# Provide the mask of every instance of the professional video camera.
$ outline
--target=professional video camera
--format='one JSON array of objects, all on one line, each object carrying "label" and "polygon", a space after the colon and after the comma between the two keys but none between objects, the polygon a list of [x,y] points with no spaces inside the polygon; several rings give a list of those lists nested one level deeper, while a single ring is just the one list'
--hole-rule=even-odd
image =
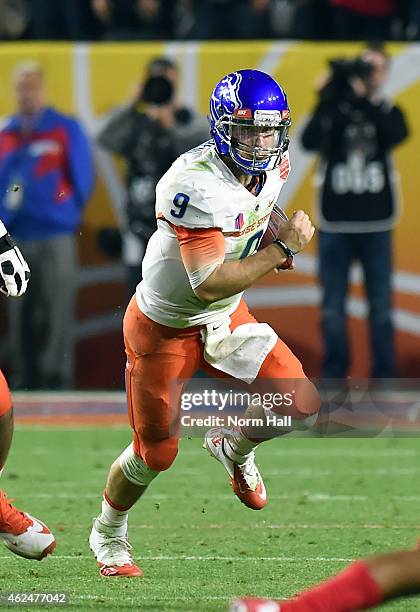
[{"label": "professional video camera", "polygon": [[371,63],[360,56],[351,60],[342,58],[331,59],[329,63],[331,71],[329,80],[320,92],[321,101],[326,102],[344,100],[354,98],[355,94],[351,84],[351,80],[356,77],[364,81],[368,79],[373,71],[373,67]]}]

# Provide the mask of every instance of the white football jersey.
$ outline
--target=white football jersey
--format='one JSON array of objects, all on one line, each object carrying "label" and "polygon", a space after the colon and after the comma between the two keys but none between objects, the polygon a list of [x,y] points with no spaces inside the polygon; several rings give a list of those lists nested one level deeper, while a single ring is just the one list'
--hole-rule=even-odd
[{"label": "white football jersey", "polygon": [[225,242],[225,261],[241,259],[254,253],[267,227],[271,212],[289,172],[289,156],[285,153],[280,167],[266,173],[266,180],[259,194],[255,196],[243,186],[219,157],[211,140],[180,156],[158,183],[156,190],[156,214],[158,221],[158,228],[149,241],[142,265],[143,280],[137,287],[136,298],[140,310],[155,322],[172,327],[180,328],[211,323],[220,318],[221,313],[231,314],[238,306],[242,293],[208,304],[201,301],[195,294],[181,257],[178,240],[171,224],[188,228],[221,228]]}]

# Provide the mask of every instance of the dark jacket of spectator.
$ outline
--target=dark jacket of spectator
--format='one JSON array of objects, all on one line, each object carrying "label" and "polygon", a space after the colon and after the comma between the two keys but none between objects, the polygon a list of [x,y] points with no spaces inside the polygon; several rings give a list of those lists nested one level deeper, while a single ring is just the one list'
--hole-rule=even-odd
[{"label": "dark jacket of spectator", "polygon": [[362,231],[390,229],[394,223],[396,215],[396,198],[394,192],[393,168],[389,154],[392,149],[407,137],[408,131],[404,116],[400,109],[384,101],[374,103],[365,97],[350,97],[338,103],[334,100],[320,103],[308,123],[302,135],[302,143],[305,149],[319,152],[321,156],[319,183],[321,187],[319,207],[320,228],[335,231]]},{"label": "dark jacket of spectator", "polygon": [[126,210],[129,226],[132,232],[147,241],[156,229],[155,208],[155,188],[157,183],[176,158],[173,139],[171,130],[166,128],[143,112],[139,112],[136,107],[130,105],[118,109],[112,113],[104,127],[99,134],[98,141],[102,146],[110,151],[123,157],[126,161],[126,174],[127,196]]}]

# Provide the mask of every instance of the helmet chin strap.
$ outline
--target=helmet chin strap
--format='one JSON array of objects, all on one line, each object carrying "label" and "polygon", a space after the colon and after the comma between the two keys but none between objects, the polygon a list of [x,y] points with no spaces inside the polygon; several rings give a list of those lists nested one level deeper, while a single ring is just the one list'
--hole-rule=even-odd
[{"label": "helmet chin strap", "polygon": [[[234,162],[244,174],[253,175],[258,175],[266,171],[270,171],[274,169],[279,165],[282,153],[284,152],[280,148],[279,151],[268,156],[266,160],[258,162],[257,156],[258,152],[254,150],[252,159],[242,158],[237,149],[230,144],[229,150],[230,156]],[[258,163],[263,164],[263,167],[258,167]],[[245,162],[250,162],[250,165],[249,165]]]}]

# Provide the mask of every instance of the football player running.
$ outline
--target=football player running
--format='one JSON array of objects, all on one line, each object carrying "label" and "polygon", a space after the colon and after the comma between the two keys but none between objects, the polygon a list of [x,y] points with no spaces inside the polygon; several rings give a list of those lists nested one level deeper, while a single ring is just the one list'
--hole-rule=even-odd
[{"label": "football player running", "polygon": [[[227,75],[216,85],[210,100],[211,140],[179,157],[156,187],[157,230],[150,240],[143,262],[143,278],[126,311],[123,328],[127,358],[126,387],[130,423],[134,433],[134,442],[127,447],[111,466],[104,494],[101,513],[94,521],[89,541],[103,576],[141,576],[141,571],[133,560],[127,536],[127,514],[157,475],[171,466],[178,452],[178,423],[183,380],[189,379],[201,368],[214,377],[233,377],[253,385],[270,384],[270,391],[294,391],[294,404],[287,412],[296,420],[305,421],[319,411],[319,395],[312,383],[307,379],[297,358],[268,325],[257,323],[242,298],[243,292],[268,273],[293,267],[293,256],[304,248],[312,238],[314,229],[307,215],[301,209],[281,226],[275,242],[257,250],[268,224],[271,213],[289,172],[288,135],[290,112],[284,91],[271,76],[256,70],[241,70]],[[260,441],[279,435],[268,431],[257,439],[246,427],[230,429],[213,428],[205,435],[205,447],[226,469],[236,496],[251,509],[261,509],[267,502],[265,486],[254,460],[254,449]],[[263,406],[247,407],[247,413],[253,417],[262,416]]]},{"label": "football player running", "polygon": [[[46,525],[30,515],[15,508],[6,497],[4,491],[0,488],[0,539],[11,551],[20,556],[32,559],[41,560],[55,549],[56,543],[54,537]],[[0,220],[0,290],[5,296],[16,297],[25,293],[29,279],[29,268],[20,251],[7,231],[4,225]],[[6,381],[0,370],[0,476],[4,468],[12,440],[13,430],[13,412],[11,395]]]}]

